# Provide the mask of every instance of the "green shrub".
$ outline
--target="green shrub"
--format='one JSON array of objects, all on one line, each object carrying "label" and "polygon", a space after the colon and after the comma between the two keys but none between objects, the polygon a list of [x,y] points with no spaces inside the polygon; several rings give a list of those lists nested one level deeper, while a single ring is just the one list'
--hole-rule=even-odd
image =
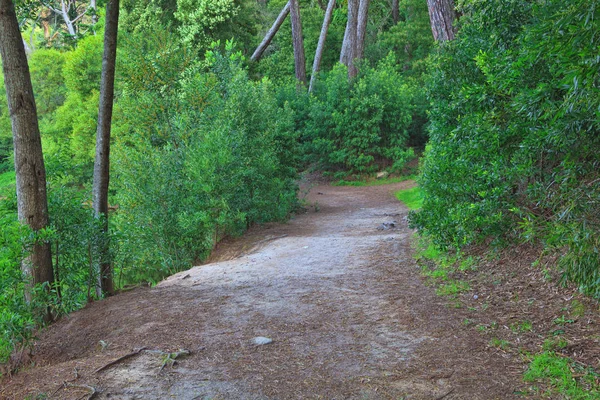
[{"label": "green shrub", "polygon": [[[289,128],[294,123],[289,108],[278,106],[270,81],[251,82],[241,64],[241,54],[233,52],[231,43],[227,45],[227,54],[223,55],[217,51],[207,53],[207,69],[192,60],[185,71],[175,62],[162,72],[167,78],[163,87],[147,86],[143,75],[149,58],[158,57],[165,50],[160,43],[152,49],[126,61],[131,64],[123,69],[132,75],[119,106],[119,114],[124,116],[116,129],[118,136],[114,153],[116,200],[120,208],[115,220],[115,228],[122,233],[117,274],[126,283],[144,280],[155,282],[167,275],[188,267],[207,256],[217,241],[226,235],[239,234],[252,224],[285,218],[296,204],[296,169],[290,163],[297,158],[295,147],[296,136]],[[188,53],[184,48],[171,48],[171,52],[184,59]],[[144,38],[132,45],[150,46]]]},{"label": "green shrub", "polygon": [[302,140],[307,143],[307,150],[313,159],[329,170],[343,170],[349,173],[369,173],[384,167],[388,167],[395,172],[401,170],[406,162],[415,155],[407,146],[408,130],[411,123],[413,106],[411,102],[413,90],[408,83],[403,83],[402,77],[395,69],[395,59],[391,54],[374,68],[366,65],[361,67],[361,75],[355,80],[348,82],[346,67],[338,65],[319,82],[310,101],[309,117],[302,135]]},{"label": "green shrub", "polygon": [[539,4],[518,0],[496,0],[488,2],[463,1],[458,39],[441,46],[430,61],[429,94],[432,105],[430,113],[430,142],[425,155],[420,183],[424,193],[423,210],[412,217],[412,223],[441,247],[458,247],[486,240],[499,244],[521,240],[538,242],[566,254],[560,261],[566,277],[578,283],[584,291],[598,296],[600,292],[598,241],[600,222],[597,211],[600,201],[600,165],[597,155],[600,151],[599,118],[600,96],[597,89],[600,61],[597,56],[599,22],[593,17],[599,5],[582,0],[567,2],[555,0]]}]

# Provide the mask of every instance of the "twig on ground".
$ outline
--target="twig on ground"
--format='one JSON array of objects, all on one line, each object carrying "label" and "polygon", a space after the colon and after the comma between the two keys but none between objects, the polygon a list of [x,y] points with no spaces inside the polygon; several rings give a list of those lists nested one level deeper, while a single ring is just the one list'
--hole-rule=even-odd
[{"label": "twig on ground", "polygon": [[452,389],[441,396],[436,398],[435,400],[441,400],[445,398],[449,395],[454,392],[455,389],[454,388]]}]

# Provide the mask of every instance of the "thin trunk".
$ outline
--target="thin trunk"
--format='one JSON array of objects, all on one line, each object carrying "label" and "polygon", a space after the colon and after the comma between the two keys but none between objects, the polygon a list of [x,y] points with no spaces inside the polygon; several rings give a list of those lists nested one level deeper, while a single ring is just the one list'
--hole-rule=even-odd
[{"label": "thin trunk", "polygon": [[[18,210],[18,217],[21,223],[29,226],[34,232],[38,232],[48,226],[48,213],[45,171],[37,113],[28,64],[13,2],[9,0],[0,0],[0,53],[2,61],[8,105],[12,124]],[[31,284],[52,283],[53,273],[50,242],[37,242],[30,249],[26,249],[30,253],[22,262],[23,273],[31,279]],[[31,286],[26,289],[26,300],[31,301]],[[49,312],[45,318],[50,319]]]},{"label": "thin trunk", "polygon": [[358,71],[354,63],[356,52],[357,29],[359,0],[348,0],[348,18],[341,51],[340,62],[348,67],[348,75],[350,79],[356,76]]},{"label": "thin trunk", "polygon": [[62,17],[67,27],[68,32],[71,36],[75,36],[76,32],[73,24],[68,14],[68,10],[64,0],[61,0],[61,11]]},{"label": "thin trunk", "polygon": [[292,32],[295,66],[296,80],[306,85],[307,81],[306,74],[306,62],[303,42],[302,27],[299,9],[298,0],[290,0],[290,8]]},{"label": "thin trunk", "polygon": [[94,168],[93,187],[93,207],[96,218],[104,218],[99,246],[99,286],[96,294],[112,295],[114,291],[112,275],[112,268],[109,258],[108,225],[108,203],[110,142],[112,113],[113,109],[115,72],[119,10],[119,0],[109,0],[107,5],[105,29],[99,109],[97,130],[96,153]]},{"label": "thin trunk", "polygon": [[320,69],[320,65],[323,53],[329,26],[330,24],[333,11],[335,4],[335,0],[329,0],[325,14],[321,31],[318,44],[315,55],[311,77],[309,87],[309,92],[312,92],[317,75]]},{"label": "thin trunk", "polygon": [[263,53],[269,45],[277,32],[290,12],[290,2],[288,2],[285,7],[281,11],[273,25],[269,30],[265,36],[263,40],[257,48],[251,57],[251,61],[257,62],[261,58]]},{"label": "thin trunk", "polygon": [[444,41],[453,40],[455,37],[455,30],[453,25],[456,15],[454,4],[454,0],[427,0],[429,12],[432,31],[435,41]]},{"label": "thin trunk", "polygon": [[392,16],[394,24],[398,24],[399,20],[399,0],[392,0]]},{"label": "thin trunk", "polygon": [[368,11],[370,0],[360,0],[360,3],[358,11],[357,26],[357,34],[355,56],[355,60],[361,60],[364,55],[364,47],[366,35],[366,29],[368,21]]}]

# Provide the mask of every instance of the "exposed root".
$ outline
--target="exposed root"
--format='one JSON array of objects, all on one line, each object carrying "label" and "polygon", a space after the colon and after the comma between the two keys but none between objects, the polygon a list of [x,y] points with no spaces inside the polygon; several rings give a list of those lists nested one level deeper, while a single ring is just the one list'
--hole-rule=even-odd
[{"label": "exposed root", "polygon": [[142,347],[115,360],[95,370],[95,373],[98,373],[109,368],[114,365],[117,364],[122,361],[139,354],[143,351],[146,350],[146,347]]}]

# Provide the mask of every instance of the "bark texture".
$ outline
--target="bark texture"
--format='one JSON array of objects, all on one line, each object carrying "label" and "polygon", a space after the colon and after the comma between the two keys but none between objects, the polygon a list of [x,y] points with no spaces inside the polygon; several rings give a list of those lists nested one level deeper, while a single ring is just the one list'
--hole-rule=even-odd
[{"label": "bark texture", "polygon": [[335,0],[329,0],[325,14],[317,48],[316,50],[310,82],[309,87],[309,92],[312,92],[317,75],[319,71],[327,35],[333,11],[335,4]]},{"label": "bark texture", "polygon": [[[0,55],[2,60],[8,106],[11,118],[14,147],[14,156],[19,220],[36,232],[48,226],[48,213],[45,170],[36,107],[27,60],[14,6],[12,0],[0,0]],[[37,243],[30,249],[30,254],[22,263],[22,268],[25,275],[31,277],[31,283],[35,284],[53,281],[51,252],[49,243]],[[26,300],[31,301],[31,291],[26,291]]]},{"label": "bark texture", "polygon": [[96,151],[94,167],[93,188],[93,205],[95,216],[99,218],[104,217],[102,237],[98,246],[99,256],[99,277],[98,294],[110,295],[114,293],[112,274],[112,267],[109,259],[108,226],[108,199],[110,155],[110,142],[113,105],[118,26],[119,10],[119,0],[109,0],[107,6],[104,42],[98,122],[97,128]]},{"label": "bark texture", "polygon": [[306,72],[306,64],[303,40],[302,27],[299,9],[298,0],[290,0],[290,8],[292,32],[294,53],[295,67],[296,80],[306,85],[307,81]]},{"label": "bark texture", "polygon": [[392,0],[392,17],[394,24],[398,24],[399,20],[399,0]]},{"label": "bark texture", "polygon": [[357,24],[358,16],[359,0],[348,0],[348,18],[341,51],[340,58],[340,62],[348,67],[348,76],[351,78],[357,75],[357,69],[353,62],[356,57]]},{"label": "bark texture", "polygon": [[361,0],[358,8],[357,25],[357,33],[356,44],[355,59],[362,59],[364,55],[364,47],[366,34],[366,30],[368,19],[368,11],[370,0]]},{"label": "bark texture", "polygon": [[252,55],[251,57],[251,61],[258,61],[262,56],[264,52],[271,42],[277,32],[290,12],[290,2],[288,2],[282,10],[278,16],[274,23],[265,36],[263,40]]},{"label": "bark texture", "polygon": [[435,41],[446,41],[454,39],[456,33],[453,24],[456,16],[454,0],[427,0],[432,31]]}]

